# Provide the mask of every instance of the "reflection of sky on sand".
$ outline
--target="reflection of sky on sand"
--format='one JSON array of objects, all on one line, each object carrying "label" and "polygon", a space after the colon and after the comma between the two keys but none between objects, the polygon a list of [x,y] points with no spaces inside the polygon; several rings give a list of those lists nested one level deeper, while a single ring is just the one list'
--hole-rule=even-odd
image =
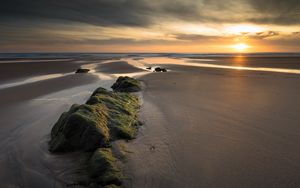
[{"label": "reflection of sky on sand", "polygon": [[[186,58],[180,58],[158,57],[149,57],[145,58],[124,58],[120,60],[124,61],[129,62],[127,63],[142,70],[139,72],[126,73],[114,74],[103,73],[95,70],[99,64],[99,63],[104,64],[113,62],[116,60],[109,60],[101,62],[95,63],[91,63],[82,65],[81,68],[90,69],[89,73],[97,76],[101,80],[114,80],[120,76],[128,76],[137,78],[143,76],[152,72],[152,70],[147,70],[146,67],[151,67],[167,65],[179,65],[199,67],[210,68],[225,69],[240,70],[253,71],[268,72],[281,73],[296,74],[300,74],[300,70],[298,69],[275,68],[263,67],[249,67],[237,65],[238,66],[211,64],[207,62],[214,60],[208,59],[203,60],[198,58],[196,62]],[[36,82],[51,79],[70,75],[75,73],[67,73],[65,74],[52,74],[37,76],[19,81],[14,81],[9,83],[5,83],[0,85],[0,89],[3,89],[22,85]]]},{"label": "reflection of sky on sand", "polygon": [[[142,76],[150,72],[142,70],[141,71],[141,72],[128,73],[120,74],[109,74],[103,73],[96,71],[96,69],[99,64],[100,63],[88,63],[90,64],[85,64],[81,66],[81,68],[86,69],[90,69],[89,74],[92,74],[96,76],[101,80],[115,80],[116,78],[120,76],[124,76],[137,77]],[[40,76],[36,76],[29,78],[25,78],[24,80],[7,82],[0,85],[0,89],[3,89],[18,86],[32,83],[40,81],[48,80],[50,79],[62,77],[74,74],[74,72],[69,72],[71,73],[57,74],[49,74]],[[110,63],[115,61],[110,60],[108,61],[101,62],[101,64],[104,63]]]},{"label": "reflection of sky on sand", "polygon": [[240,70],[255,71],[268,72],[283,73],[296,74],[300,74],[300,70],[296,69],[273,68],[261,67],[249,67],[239,66],[219,65],[215,64],[203,63],[204,61],[199,60],[197,63],[189,61],[189,59],[178,59],[163,57],[155,57],[151,58],[145,58],[142,60],[129,60],[128,63],[132,65],[140,68],[142,67],[144,68],[148,66],[162,65],[166,64],[167,66],[168,64],[175,65],[179,65],[190,66],[199,67],[210,68],[227,69]]},{"label": "reflection of sky on sand", "polygon": [[69,74],[50,74],[41,76],[37,76],[23,80],[21,81],[8,83],[0,85],[0,89],[8,88],[22,85],[36,82],[46,80],[60,77],[69,75],[72,73],[67,73]]},{"label": "reflection of sky on sand", "polygon": [[84,103],[95,89],[98,87],[102,87],[109,90],[112,88],[110,88],[114,81],[112,80],[99,80],[97,82],[72,88],[71,88],[57,92],[34,99],[33,101],[38,102],[57,101],[71,105],[75,103]]},{"label": "reflection of sky on sand", "polygon": [[22,63],[31,62],[29,63],[36,62],[53,62],[66,61],[70,61],[73,59],[43,59],[45,60],[41,59],[36,60],[34,59],[23,59],[19,60],[0,60],[0,63]]},{"label": "reflection of sky on sand", "polygon": [[[109,74],[103,73],[96,71],[97,66],[99,65],[98,63],[86,64],[81,66],[81,68],[88,69],[90,69],[89,73],[91,73],[94,75],[98,76],[100,80],[113,80],[120,76],[138,77],[145,75],[149,73],[149,71],[145,71],[145,67],[136,60],[134,60],[129,58],[125,58],[121,60],[123,60],[129,62],[127,63],[141,69],[141,72],[124,73],[116,74]],[[107,61],[101,62],[101,64],[105,64],[115,62],[111,60]]]}]

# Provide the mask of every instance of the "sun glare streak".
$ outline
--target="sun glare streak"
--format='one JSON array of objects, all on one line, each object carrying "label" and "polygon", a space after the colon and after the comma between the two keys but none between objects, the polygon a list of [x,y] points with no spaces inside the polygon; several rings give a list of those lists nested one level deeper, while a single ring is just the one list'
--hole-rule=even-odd
[{"label": "sun glare streak", "polygon": [[249,47],[249,45],[242,43],[238,43],[240,44],[236,44],[231,47],[240,52],[247,50]]},{"label": "sun glare streak", "polygon": [[230,26],[225,29],[226,32],[231,34],[240,35],[244,34],[245,33],[256,33],[264,31],[264,29],[260,27],[253,25],[236,25],[234,26]]}]

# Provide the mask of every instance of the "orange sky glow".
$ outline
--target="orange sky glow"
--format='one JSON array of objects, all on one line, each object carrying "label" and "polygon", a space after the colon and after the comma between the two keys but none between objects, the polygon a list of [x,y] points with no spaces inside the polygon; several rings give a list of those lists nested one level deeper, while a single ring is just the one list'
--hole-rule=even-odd
[{"label": "orange sky glow", "polygon": [[43,0],[39,3],[32,0],[27,1],[13,0],[18,2],[20,6],[16,7],[14,3],[7,2],[0,7],[0,52],[140,52],[193,53],[242,53],[265,52],[300,52],[300,3],[292,4],[288,1],[270,0],[263,4],[257,0],[228,0],[224,5],[224,1],[218,0],[207,1],[203,0],[193,0],[177,1],[165,0],[161,1],[155,0],[151,1],[139,0],[83,1],[78,4],[63,0],[59,3]]}]

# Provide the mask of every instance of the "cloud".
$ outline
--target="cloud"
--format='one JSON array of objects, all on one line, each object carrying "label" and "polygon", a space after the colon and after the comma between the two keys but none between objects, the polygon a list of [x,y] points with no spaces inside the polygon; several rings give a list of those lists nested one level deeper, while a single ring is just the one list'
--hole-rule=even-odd
[{"label": "cloud", "polygon": [[133,0],[71,0],[73,1],[65,0],[25,0],[6,0],[1,3],[0,12],[1,18],[13,20],[24,19],[38,20],[45,19],[66,21],[77,22],[81,22],[96,25],[125,25],[132,26],[147,25],[149,22],[147,15],[150,10],[150,8],[145,1]]},{"label": "cloud", "polygon": [[196,34],[174,34],[175,38],[181,41],[216,41],[222,39],[226,38],[225,37],[217,36],[211,36]]},{"label": "cloud", "polygon": [[300,0],[233,0],[176,0],[83,0],[25,0],[2,0],[0,8],[0,17],[1,21],[8,20],[12,21],[20,19],[39,20],[47,19],[52,20],[57,20],[63,22],[79,22],[96,25],[105,26],[121,25],[130,26],[148,26],[154,23],[158,23],[165,20],[175,20],[177,19],[196,22],[230,23],[237,22],[271,23],[278,24],[299,24],[300,20]]},{"label": "cloud", "polygon": [[[0,8],[0,43],[3,49],[7,45],[24,45],[29,44],[43,45],[47,44],[60,46],[65,45],[100,45],[100,46],[121,44],[125,45],[180,44],[190,44],[194,42],[219,44],[224,43],[232,43],[235,37],[222,32],[222,27],[232,24],[268,24],[267,30],[259,33],[252,33],[244,32],[240,38],[244,37],[254,40],[259,40],[270,41],[280,45],[281,40],[286,44],[290,43],[294,45],[299,41],[299,34],[289,34],[298,31],[300,24],[300,0],[294,0],[183,0],[2,0]],[[287,27],[287,34],[285,35],[275,30],[277,26],[283,28]],[[208,30],[204,31],[207,25]]]},{"label": "cloud", "polygon": [[280,24],[284,25],[293,24],[300,24],[300,1],[298,0],[248,0],[249,5],[251,5],[260,15],[256,17],[251,18],[248,20],[256,23],[263,23]]},{"label": "cloud", "polygon": [[244,36],[249,37],[253,39],[260,39],[262,40],[267,39],[271,39],[275,37],[280,37],[282,34],[280,32],[274,31],[266,31],[262,32],[258,32],[253,34],[248,34]]},{"label": "cloud", "polygon": [[155,0],[151,1],[145,0],[68,0],[38,0],[40,1],[32,0],[5,0],[1,3],[0,10],[0,17],[2,21],[9,20],[13,21],[23,19],[29,19],[33,21],[37,21],[43,19],[72,22],[78,22],[101,26],[147,26],[155,22],[160,20],[176,18],[179,19],[188,20],[195,19],[199,14],[199,7],[197,1],[188,0],[184,1],[176,0],[163,0],[165,1]]}]

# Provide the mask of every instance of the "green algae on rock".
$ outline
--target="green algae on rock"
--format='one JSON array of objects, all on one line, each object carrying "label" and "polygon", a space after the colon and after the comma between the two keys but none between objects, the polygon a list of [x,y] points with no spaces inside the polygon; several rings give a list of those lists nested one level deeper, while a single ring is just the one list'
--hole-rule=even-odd
[{"label": "green algae on rock", "polygon": [[116,165],[117,160],[114,156],[110,148],[98,148],[93,154],[88,163],[88,171],[89,175],[93,180],[101,185],[121,185],[123,176],[121,172]]},{"label": "green algae on rock", "polygon": [[138,119],[137,115],[139,107],[139,102],[138,98],[134,95],[129,93],[113,92],[109,92],[102,88],[98,88],[92,95],[87,102],[88,105],[97,105],[102,104],[106,106],[108,117],[108,126],[110,130],[110,134],[113,140],[118,138],[127,139],[134,139],[137,132],[138,123]]},{"label": "green algae on rock", "polygon": [[115,91],[120,92],[136,92],[141,91],[142,87],[141,83],[137,80],[133,78],[127,76],[123,77],[122,76],[117,79],[117,80],[113,85],[111,88]]},{"label": "green algae on rock", "polygon": [[100,147],[106,147],[110,141],[120,138],[127,139],[133,139],[137,133],[138,121],[137,115],[139,108],[139,100],[135,95],[128,93],[115,92],[109,91],[103,88],[97,88],[85,105],[73,105],[68,112],[63,113],[52,129],[51,133],[50,148],[50,152],[61,152],[81,150],[88,151],[93,151]]},{"label": "green algae on rock", "polygon": [[101,87],[95,90],[86,103],[81,105],[75,104],[68,111],[63,113],[55,124],[51,131],[51,139],[49,143],[51,152],[87,151],[91,156],[86,163],[87,169],[86,173],[90,179],[83,183],[86,185],[100,185],[107,188],[117,188],[121,185],[123,177],[121,171],[118,169],[116,164],[117,158],[115,158],[110,148],[112,140],[125,139],[127,140],[135,138],[140,121],[138,121],[138,113],[140,106],[138,97],[128,92],[137,91],[137,88],[141,89],[141,83],[133,78],[127,79],[129,78],[120,77],[114,85],[119,81],[114,91],[109,91]]},{"label": "green algae on rock", "polygon": [[50,148],[50,152],[63,152],[81,150],[88,151],[92,151],[99,147],[105,147],[109,143],[110,137],[108,125],[107,121],[108,117],[106,106],[102,104],[94,105],[86,105],[88,104],[80,105],[74,104],[68,112],[64,112],[59,119],[52,129],[51,133]]}]

